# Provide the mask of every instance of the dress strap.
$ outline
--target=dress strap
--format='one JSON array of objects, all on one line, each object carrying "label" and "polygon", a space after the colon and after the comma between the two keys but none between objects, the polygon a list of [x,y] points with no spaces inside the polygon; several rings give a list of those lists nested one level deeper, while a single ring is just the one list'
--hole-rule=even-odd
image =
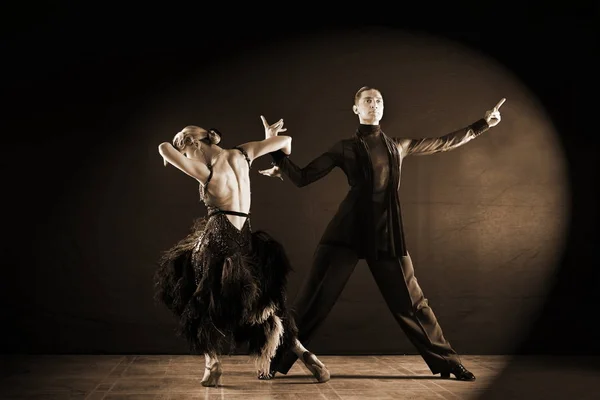
[{"label": "dress strap", "polygon": [[211,180],[213,175],[213,170],[212,166],[208,165],[207,166],[209,169],[209,175],[205,183],[204,182],[204,187],[207,187]]},{"label": "dress strap", "polygon": [[238,216],[245,217],[249,217],[251,213],[245,213],[234,211],[216,209],[212,211],[208,214],[209,218],[215,215],[222,214]]},{"label": "dress strap", "polygon": [[221,154],[223,151],[221,150],[213,159],[209,159],[202,149],[202,147],[200,147],[205,159],[207,168],[209,169],[209,175],[205,183],[204,184],[205,190],[208,185],[213,175],[213,166],[217,159]]},{"label": "dress strap", "polygon": [[213,171],[212,166],[208,165],[207,166],[209,169],[209,175],[205,183],[204,184],[200,183],[199,186],[199,190],[200,200],[203,201],[205,200],[206,192],[207,187],[210,182],[213,175]]},{"label": "dress strap", "polygon": [[239,147],[234,147],[234,149],[236,149],[240,151],[244,156],[249,166],[250,168],[251,166],[251,161],[247,153],[243,148]]}]

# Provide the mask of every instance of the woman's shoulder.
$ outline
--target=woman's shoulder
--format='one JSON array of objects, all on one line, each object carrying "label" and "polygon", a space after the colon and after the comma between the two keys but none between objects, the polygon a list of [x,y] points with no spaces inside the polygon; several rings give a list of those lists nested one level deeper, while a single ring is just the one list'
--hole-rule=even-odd
[{"label": "woman's shoulder", "polygon": [[235,153],[239,155],[244,157],[248,163],[249,165],[251,162],[251,161],[247,152],[241,145],[239,145],[227,150],[231,153]]}]

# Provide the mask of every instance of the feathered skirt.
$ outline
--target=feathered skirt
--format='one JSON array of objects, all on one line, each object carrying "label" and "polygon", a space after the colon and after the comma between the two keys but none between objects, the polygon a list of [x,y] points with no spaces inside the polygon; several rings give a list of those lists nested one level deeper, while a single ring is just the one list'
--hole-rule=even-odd
[{"label": "feathered skirt", "polygon": [[162,255],[155,276],[155,297],[177,316],[179,322],[177,332],[188,341],[192,354],[230,354],[239,344],[248,344],[249,352],[262,358],[263,365],[270,360],[279,346],[291,347],[297,335],[297,329],[286,305],[286,293],[287,277],[292,268],[282,245],[264,231],[252,232],[248,218],[240,231],[222,213],[196,221],[190,234]]}]

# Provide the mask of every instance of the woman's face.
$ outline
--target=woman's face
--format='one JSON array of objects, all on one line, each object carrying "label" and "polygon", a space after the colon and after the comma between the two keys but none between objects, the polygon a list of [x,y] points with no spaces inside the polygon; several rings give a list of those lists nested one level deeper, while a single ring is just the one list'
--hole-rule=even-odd
[{"label": "woman's face", "polygon": [[184,151],[188,152],[187,151],[190,147],[193,149],[198,149],[202,146],[204,140],[208,138],[208,132],[204,130],[201,131],[195,132],[188,135],[185,140],[185,146]]}]

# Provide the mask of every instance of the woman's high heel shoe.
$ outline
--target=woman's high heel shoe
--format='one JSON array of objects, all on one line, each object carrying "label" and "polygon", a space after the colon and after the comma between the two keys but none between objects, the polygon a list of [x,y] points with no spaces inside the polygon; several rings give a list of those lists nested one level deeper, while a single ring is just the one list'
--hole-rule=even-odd
[{"label": "woman's high heel shoe", "polygon": [[212,387],[210,386],[218,387],[222,373],[222,370],[220,362],[216,362],[210,367],[207,366],[205,371],[204,376],[201,382],[202,386],[207,387]]},{"label": "woman's high heel shoe", "polygon": [[324,364],[312,353],[308,351],[305,351],[302,356],[302,360],[307,369],[312,373],[319,383],[323,383],[330,380],[330,373]]}]

